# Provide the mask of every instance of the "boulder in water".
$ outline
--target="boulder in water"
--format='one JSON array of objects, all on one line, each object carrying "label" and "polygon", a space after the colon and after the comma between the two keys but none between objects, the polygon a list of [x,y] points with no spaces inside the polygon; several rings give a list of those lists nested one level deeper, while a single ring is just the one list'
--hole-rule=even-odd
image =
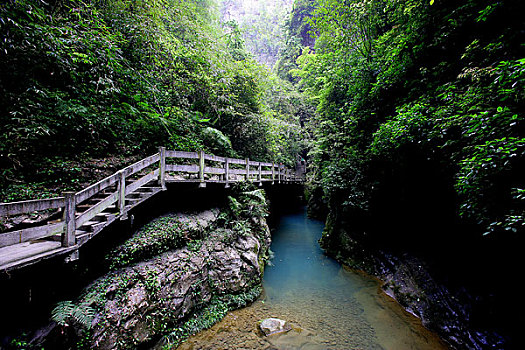
[{"label": "boulder in water", "polygon": [[259,326],[263,333],[267,336],[280,333],[287,332],[291,330],[291,326],[288,324],[283,320],[275,318],[269,318],[262,320]]}]

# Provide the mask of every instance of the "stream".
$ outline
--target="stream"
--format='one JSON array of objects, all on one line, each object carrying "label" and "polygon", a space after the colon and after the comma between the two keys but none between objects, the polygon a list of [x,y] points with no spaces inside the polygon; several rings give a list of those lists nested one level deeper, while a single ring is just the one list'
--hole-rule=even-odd
[{"label": "stream", "polygon": [[[404,310],[399,304],[382,292],[379,281],[361,273],[349,269],[323,254],[318,243],[324,226],[322,222],[307,218],[305,207],[281,217],[272,235],[271,249],[274,254],[270,264],[266,267],[263,285],[264,294],[249,307],[231,312],[220,322],[211,328],[192,337],[177,349],[273,349],[285,350],[292,349],[315,350],[330,349],[390,349],[395,350],[422,349],[447,349],[446,345],[434,334],[423,327],[419,319]],[[270,317],[275,317],[286,320],[292,326],[292,330],[286,333],[265,337],[257,327],[258,321]]]}]

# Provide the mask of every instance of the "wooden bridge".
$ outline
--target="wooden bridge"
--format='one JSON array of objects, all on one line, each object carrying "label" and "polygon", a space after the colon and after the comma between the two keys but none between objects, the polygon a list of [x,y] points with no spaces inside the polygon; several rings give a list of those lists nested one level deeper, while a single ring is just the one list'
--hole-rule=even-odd
[{"label": "wooden bridge", "polygon": [[234,159],[209,155],[202,152],[184,152],[167,150],[161,147],[157,153],[139,161],[96,183],[78,192],[65,192],[62,197],[48,199],[32,200],[0,204],[0,219],[32,213],[43,213],[46,218],[30,227],[0,233],[0,270],[6,271],[24,267],[55,256],[64,255],[67,261],[78,260],[78,249],[114,221],[127,219],[127,212],[134,207],[166,189],[166,183],[175,182],[196,183],[200,187],[205,187],[207,183],[221,183],[228,187],[230,183],[241,181],[281,183],[294,183],[304,181],[304,168],[299,166],[297,172],[278,164],[251,161],[247,159]]}]

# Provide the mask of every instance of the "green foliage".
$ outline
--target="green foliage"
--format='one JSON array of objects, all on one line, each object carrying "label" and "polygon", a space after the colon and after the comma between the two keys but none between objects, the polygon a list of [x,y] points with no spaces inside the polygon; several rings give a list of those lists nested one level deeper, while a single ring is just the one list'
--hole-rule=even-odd
[{"label": "green foliage", "polygon": [[52,320],[61,326],[70,326],[74,324],[83,328],[90,329],[95,315],[95,311],[89,304],[85,303],[81,303],[77,305],[69,301],[58,302],[52,312]]},{"label": "green foliage", "polygon": [[[523,188],[522,141],[525,136],[523,127],[524,77],[525,62],[523,58],[523,22],[516,14],[520,6],[518,1],[500,2],[467,1],[460,4],[448,1],[431,4],[415,0],[390,1],[381,0],[361,1],[316,0],[308,22],[316,36],[315,50],[305,49],[297,61],[299,68],[290,72],[299,79],[298,86],[318,108],[310,123],[315,139],[310,154],[315,163],[315,182],[321,185],[331,206],[366,212],[377,210],[369,207],[371,199],[390,195],[386,174],[411,171],[410,164],[421,157],[441,171],[443,183],[455,184],[458,204],[456,214],[465,221],[477,223],[490,231],[522,231],[523,203],[515,197],[515,189]],[[455,203],[445,203],[453,208]]]},{"label": "green foliage", "polygon": [[203,142],[206,148],[213,153],[221,153],[231,157],[235,157],[235,152],[232,147],[232,144],[229,138],[220,131],[211,127],[207,127],[202,130],[202,136]]},{"label": "green foliage", "polygon": [[214,295],[209,303],[180,326],[173,329],[166,337],[166,349],[170,349],[175,348],[192,335],[209,328],[225,317],[228,311],[243,307],[254,301],[260,295],[261,291],[260,286],[256,286],[244,292],[236,295]]},{"label": "green foliage", "polygon": [[144,226],[127,241],[108,254],[107,259],[110,263],[112,269],[119,267],[125,266],[131,263],[150,258],[169,250],[183,247],[192,240],[201,238],[201,233],[198,228],[190,229],[187,224],[182,221],[176,216],[167,215],[154,220]]},{"label": "green foliage", "polygon": [[[158,146],[187,151],[205,150],[223,156],[242,156],[257,160],[293,162],[299,137],[287,138],[291,129],[296,129],[297,122],[288,116],[272,112],[263,99],[263,91],[268,88],[269,72],[254,61],[245,50],[241,31],[235,22],[220,23],[213,1],[151,0],[132,2],[119,0],[54,2],[49,4],[39,0],[7,1],[0,6],[1,28],[0,63],[4,68],[0,73],[0,172],[0,190],[4,198],[24,198],[19,183],[62,183],[69,187],[77,177],[73,174],[61,174],[60,162],[75,161],[80,158],[101,157],[117,154],[144,155],[154,153]],[[288,127],[274,127],[285,118]],[[48,173],[44,181],[41,170]]]},{"label": "green foliage", "polygon": [[231,215],[234,219],[247,219],[255,217],[264,217],[268,215],[268,204],[263,190],[255,188],[253,184],[246,182],[242,183],[236,183],[233,190],[235,194],[234,196],[228,196],[229,202],[229,208]]},{"label": "green foliage", "polygon": [[500,230],[511,230],[515,232],[524,226],[522,206],[511,205],[513,199],[522,199],[520,189],[516,190],[517,194],[513,195],[513,185],[522,182],[512,176],[512,171],[525,157],[525,139],[519,139],[511,137],[505,137],[500,139],[492,140],[475,147],[471,157],[461,160],[456,185],[457,191],[463,199],[460,208],[460,215],[471,217],[481,223],[485,224],[488,229],[487,233]]}]

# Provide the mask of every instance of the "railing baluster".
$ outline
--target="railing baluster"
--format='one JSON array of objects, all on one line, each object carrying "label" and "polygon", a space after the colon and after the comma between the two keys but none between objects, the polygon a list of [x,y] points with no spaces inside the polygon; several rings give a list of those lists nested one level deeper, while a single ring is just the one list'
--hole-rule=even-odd
[{"label": "railing baluster", "polygon": [[204,151],[200,151],[199,154],[199,187],[202,188],[206,187],[205,179],[204,175],[205,171],[205,155]]},{"label": "railing baluster", "polygon": [[249,158],[246,158],[246,180],[247,182],[250,181],[250,166],[249,162],[250,164]]},{"label": "railing baluster", "polygon": [[75,192],[64,192],[65,203],[63,215],[63,219],[65,223],[64,231],[62,237],[62,247],[68,247],[72,246],[76,244],[75,234],[76,228],[75,205],[76,207],[75,198]]},{"label": "railing baluster", "polygon": [[225,160],[225,188],[231,187],[229,185],[229,166],[230,160],[231,159],[227,158]]},{"label": "railing baluster", "polygon": [[166,148],[164,147],[159,147],[159,153],[160,157],[159,166],[159,184],[162,188],[162,190],[166,190],[165,178],[166,168]]},{"label": "railing baluster", "polygon": [[127,214],[125,204],[125,190],[126,185],[125,183],[126,179],[126,175],[124,171],[121,170],[119,173],[119,179],[117,191],[118,191],[118,207],[120,215],[120,220],[126,220],[127,218]]}]

